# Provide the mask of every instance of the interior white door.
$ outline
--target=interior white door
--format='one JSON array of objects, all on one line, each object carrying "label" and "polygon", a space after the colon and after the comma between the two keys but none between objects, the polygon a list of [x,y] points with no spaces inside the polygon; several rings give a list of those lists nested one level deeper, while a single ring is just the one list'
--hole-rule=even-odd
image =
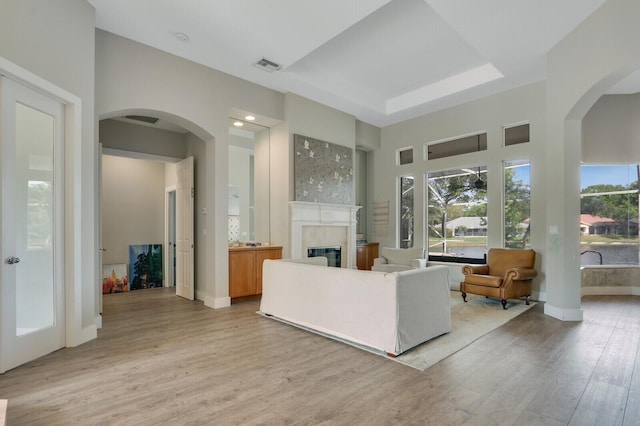
[{"label": "interior white door", "polygon": [[7,78],[0,76],[0,185],[2,192],[0,199],[1,231],[0,260],[0,320],[1,326],[0,373],[63,347],[65,343],[63,234],[63,166],[62,162],[63,128],[63,106],[59,101],[52,99]]},{"label": "interior white door", "polygon": [[194,183],[193,156],[181,161],[177,164],[176,211],[176,295],[183,297],[190,300],[194,300]]}]

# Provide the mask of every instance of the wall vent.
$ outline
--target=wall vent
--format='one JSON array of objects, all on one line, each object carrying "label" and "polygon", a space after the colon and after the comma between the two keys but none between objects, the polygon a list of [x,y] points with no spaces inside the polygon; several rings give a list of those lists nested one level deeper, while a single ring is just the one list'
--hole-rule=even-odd
[{"label": "wall vent", "polygon": [[255,66],[268,72],[272,72],[280,69],[281,67],[282,66],[278,64],[265,58],[261,58],[256,64],[255,62]]},{"label": "wall vent", "polygon": [[154,124],[160,119],[154,117],[135,115],[127,115],[123,117],[130,120],[132,120],[141,121],[147,123]]}]

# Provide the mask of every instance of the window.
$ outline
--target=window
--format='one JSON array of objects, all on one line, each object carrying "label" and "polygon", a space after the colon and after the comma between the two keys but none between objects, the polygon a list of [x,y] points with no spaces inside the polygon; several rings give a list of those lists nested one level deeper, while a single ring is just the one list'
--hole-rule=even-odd
[{"label": "window", "polygon": [[509,146],[524,143],[530,142],[530,124],[523,124],[510,127],[504,127],[504,142],[505,146]]},{"label": "window", "polygon": [[430,260],[456,261],[470,263],[483,263],[487,250],[487,190],[486,167],[479,167],[471,169],[455,169],[427,174],[427,208],[428,250]]},{"label": "window", "polygon": [[521,161],[508,161],[504,162],[504,243],[506,248],[530,248],[530,201],[531,197],[530,182],[530,164],[528,159]]},{"label": "window", "polygon": [[405,176],[400,178],[400,210],[399,214],[400,222],[400,248],[413,248],[414,220],[414,178],[410,176]]},{"label": "window", "polygon": [[458,138],[446,141],[427,144],[427,159],[431,160],[475,152],[487,150],[487,133],[482,133]]},{"label": "window", "polygon": [[638,171],[640,165],[581,166],[581,208],[580,223],[581,245],[581,265],[599,264],[610,265],[639,265],[638,234]]},{"label": "window", "polygon": [[413,162],[413,148],[411,147],[412,148],[407,148],[399,150],[398,151],[398,164],[401,165],[412,164]]},{"label": "window", "polygon": [[53,228],[53,211],[52,207],[53,199],[53,184],[49,181],[29,180],[27,190],[27,245],[28,249],[46,248],[51,249],[52,239],[51,233]]}]

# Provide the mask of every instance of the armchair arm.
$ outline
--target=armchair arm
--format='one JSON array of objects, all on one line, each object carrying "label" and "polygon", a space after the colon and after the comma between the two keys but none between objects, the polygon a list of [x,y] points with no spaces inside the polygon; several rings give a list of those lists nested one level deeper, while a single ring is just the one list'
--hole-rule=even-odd
[{"label": "armchair arm", "polygon": [[462,269],[463,274],[466,275],[477,274],[484,275],[488,275],[489,273],[489,266],[487,265],[465,265]]},{"label": "armchair arm", "polygon": [[425,260],[427,259],[423,259],[417,258],[419,259],[413,259],[411,260],[409,265],[414,268],[418,269],[422,269],[426,268],[427,261]]},{"label": "armchair arm", "polygon": [[537,276],[537,272],[535,269],[525,268],[512,268],[507,270],[505,274],[505,282],[509,278],[514,281],[529,280]]},{"label": "armchair arm", "polygon": [[386,258],[382,257],[378,257],[380,258],[374,258],[374,262],[373,265],[381,265],[386,264],[388,263]]}]

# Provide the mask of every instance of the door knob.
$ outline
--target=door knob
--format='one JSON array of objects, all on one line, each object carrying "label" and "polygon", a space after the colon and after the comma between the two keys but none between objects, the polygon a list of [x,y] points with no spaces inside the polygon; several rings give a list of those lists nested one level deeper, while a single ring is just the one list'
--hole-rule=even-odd
[{"label": "door knob", "polygon": [[11,256],[6,259],[6,263],[9,264],[16,264],[20,262],[20,259],[16,257]]}]

